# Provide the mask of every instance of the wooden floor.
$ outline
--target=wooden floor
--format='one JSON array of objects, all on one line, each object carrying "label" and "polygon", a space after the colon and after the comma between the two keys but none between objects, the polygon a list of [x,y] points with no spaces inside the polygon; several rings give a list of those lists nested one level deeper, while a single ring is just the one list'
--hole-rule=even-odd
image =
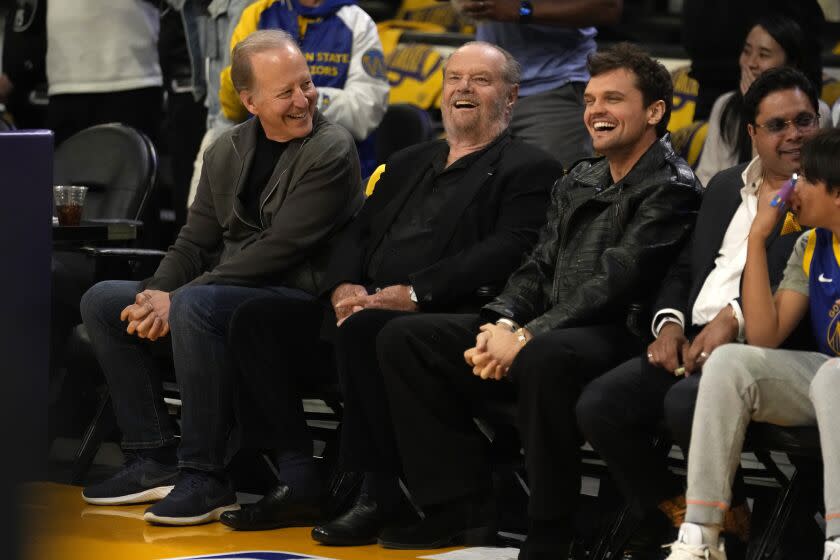
[{"label": "wooden floor", "polygon": [[[152,526],[141,520],[145,506],[104,507],[87,505],[81,498],[79,487],[50,483],[39,483],[26,486],[23,498],[23,520],[29,526],[25,527],[27,560],[134,560],[188,558],[200,555],[221,554],[227,556],[238,551],[282,551],[296,554],[284,558],[328,558],[340,560],[391,560],[415,558],[432,553],[446,551],[390,551],[377,546],[355,547],[322,547],[310,539],[310,528],[297,528],[260,532],[235,532],[218,523],[182,528]],[[283,558],[282,554],[255,556],[250,558]]]}]

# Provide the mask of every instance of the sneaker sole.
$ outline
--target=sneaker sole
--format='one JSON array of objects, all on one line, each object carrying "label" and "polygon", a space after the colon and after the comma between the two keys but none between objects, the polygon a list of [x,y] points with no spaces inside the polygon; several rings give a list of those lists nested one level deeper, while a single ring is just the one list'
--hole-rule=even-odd
[{"label": "sneaker sole", "polygon": [[159,501],[166,497],[175,486],[171,486],[164,486],[152,488],[138,493],[114,497],[96,498],[85,496],[84,492],[81,493],[84,501],[92,505],[125,505],[155,502]]},{"label": "sneaker sole", "polygon": [[240,509],[238,503],[233,505],[223,506],[210,511],[201,515],[189,517],[168,517],[155,515],[154,513],[148,512],[144,514],[143,519],[150,524],[176,526],[186,526],[203,524],[219,520],[220,515],[227,511],[232,511]]}]

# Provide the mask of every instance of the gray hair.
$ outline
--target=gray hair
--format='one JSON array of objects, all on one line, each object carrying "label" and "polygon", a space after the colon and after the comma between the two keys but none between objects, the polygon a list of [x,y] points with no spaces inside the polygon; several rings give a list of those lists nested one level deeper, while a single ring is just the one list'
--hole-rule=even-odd
[{"label": "gray hair", "polygon": [[301,52],[299,47],[293,37],[287,32],[276,29],[255,31],[234,46],[231,56],[231,79],[237,92],[250,89],[253,85],[253,71],[251,59],[254,54],[290,46],[299,52]]},{"label": "gray hair", "polygon": [[452,56],[465,47],[470,46],[475,46],[488,47],[493,49],[500,53],[504,57],[505,61],[501,69],[501,77],[506,84],[511,87],[519,84],[521,79],[521,67],[517,60],[505,49],[494,44],[483,41],[471,41],[464,44],[448,56],[444,62],[443,71],[445,75],[447,65]]}]

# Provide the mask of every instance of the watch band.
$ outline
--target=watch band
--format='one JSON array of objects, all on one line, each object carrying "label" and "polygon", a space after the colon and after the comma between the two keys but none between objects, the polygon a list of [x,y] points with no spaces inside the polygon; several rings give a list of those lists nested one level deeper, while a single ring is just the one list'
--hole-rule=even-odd
[{"label": "watch band", "polygon": [[515,332],[519,327],[517,323],[510,319],[506,318],[501,318],[496,321],[496,325],[504,325],[509,328],[511,332]]}]

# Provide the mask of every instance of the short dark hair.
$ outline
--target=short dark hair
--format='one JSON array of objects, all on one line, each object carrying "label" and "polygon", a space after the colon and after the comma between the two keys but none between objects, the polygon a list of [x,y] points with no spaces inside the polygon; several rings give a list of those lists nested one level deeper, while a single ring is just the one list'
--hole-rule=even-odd
[{"label": "short dark hair", "polygon": [[824,182],[829,191],[840,189],[840,158],[837,157],[840,152],[840,129],[826,129],[818,132],[804,144],[801,150],[801,167],[803,175],[811,182]]},{"label": "short dark hair", "polygon": [[744,96],[743,113],[743,125],[750,124],[754,125],[760,103],[769,95],[778,91],[797,89],[801,90],[808,98],[816,114],[819,114],[818,94],[814,85],[802,72],[790,67],[777,67],[762,73],[752,84]]},{"label": "short dark hair", "polygon": [[656,127],[657,136],[663,136],[667,130],[673,103],[673,86],[671,77],[664,65],[650,57],[648,53],[637,46],[624,42],[590,55],[587,65],[590,75],[594,77],[604,73],[619,69],[625,69],[631,71],[636,77],[636,86],[642,92],[645,108],[661,99],[665,104],[665,111],[661,120]]}]

